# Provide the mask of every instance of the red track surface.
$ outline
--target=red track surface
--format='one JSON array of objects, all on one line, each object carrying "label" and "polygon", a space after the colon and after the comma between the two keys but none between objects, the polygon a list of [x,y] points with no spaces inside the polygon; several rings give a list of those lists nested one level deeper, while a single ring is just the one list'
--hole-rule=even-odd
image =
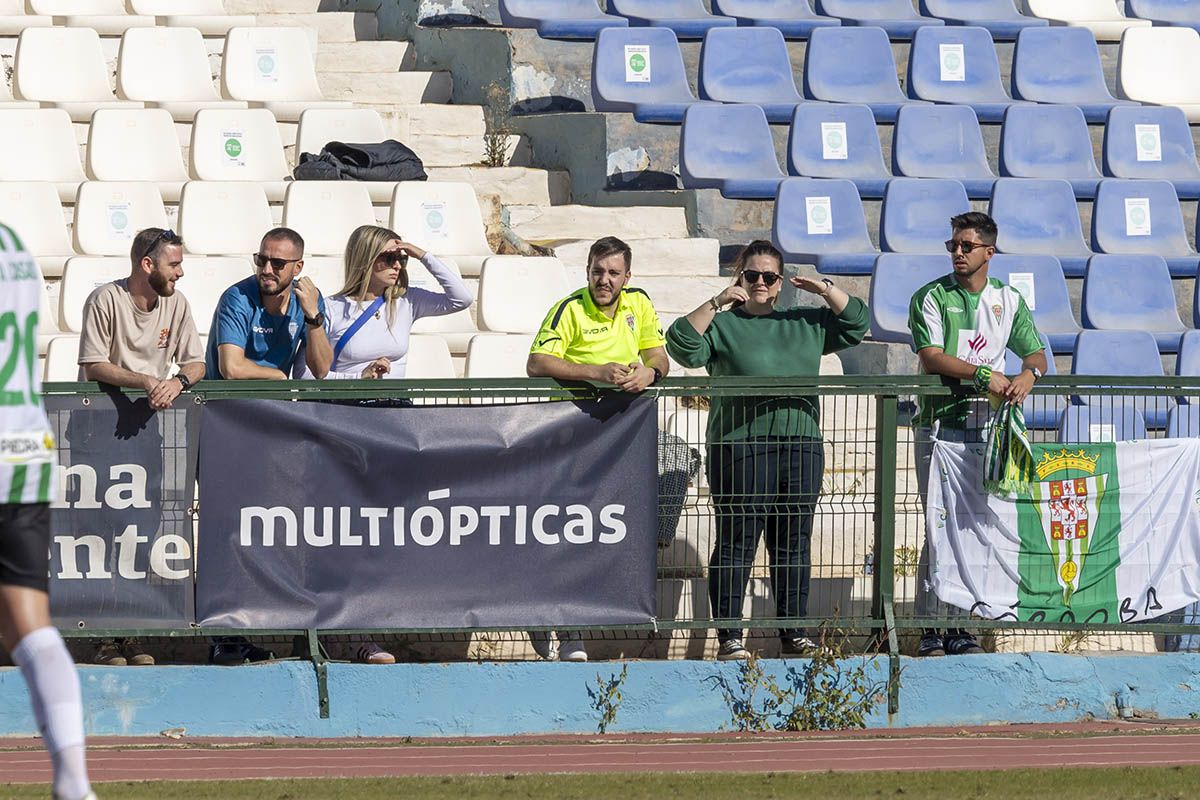
[{"label": "red track surface", "polygon": [[[91,776],[95,781],[174,780],[550,773],[651,772],[919,771],[1074,766],[1163,766],[1200,764],[1200,733],[1082,736],[1077,731],[1113,730],[1091,726],[1049,738],[1029,738],[1008,730],[1001,736],[993,729],[928,732],[923,735],[890,734],[875,739],[865,735],[772,737],[768,738],[725,737],[720,742],[695,738],[627,737],[614,741],[561,737],[548,740],[510,740],[502,745],[465,742],[454,745],[379,741],[370,744],[315,742],[302,747],[230,740],[204,740],[191,744],[164,744],[162,740],[95,740],[88,759]],[[50,777],[48,759],[31,740],[0,742],[0,781],[15,783],[46,782]]]}]

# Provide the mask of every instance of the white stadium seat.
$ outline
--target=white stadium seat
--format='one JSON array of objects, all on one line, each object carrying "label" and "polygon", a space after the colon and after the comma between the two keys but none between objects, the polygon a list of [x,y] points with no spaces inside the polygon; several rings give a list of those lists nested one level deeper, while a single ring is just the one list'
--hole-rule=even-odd
[{"label": "white stadium seat", "polygon": [[43,382],[76,382],[79,372],[78,363],[79,335],[63,335],[54,337],[49,341],[46,352],[43,376]]},{"label": "white stadium seat", "polygon": [[307,240],[306,242],[306,255],[303,268],[302,275],[311,279],[323,295],[327,297],[340,291],[345,281],[345,274],[342,256],[318,256],[308,257],[307,252]]},{"label": "white stadium seat", "polygon": [[190,172],[193,179],[207,181],[255,181],[264,189],[270,202],[283,202],[287,187],[288,167],[278,126],[271,112],[264,109],[219,110],[205,109],[197,113],[192,128],[190,148]]},{"label": "white stadium seat", "polygon": [[73,204],[79,183],[86,180],[79,158],[79,148],[69,115],[61,109],[11,109],[0,107],[0,181],[42,181],[54,183],[61,201]]},{"label": "white stadium seat", "polygon": [[73,230],[75,249],[84,255],[129,257],[132,241],[138,231],[149,227],[166,228],[170,227],[161,196],[155,184],[148,182],[122,182],[90,181],[81,184],[76,200]]},{"label": "white stadium seat", "polygon": [[[466,354],[470,341],[480,332],[469,308],[447,315],[425,317],[415,321],[412,330],[416,333],[427,333],[439,335],[445,340],[453,354]],[[407,269],[409,276],[409,285],[437,292],[443,292],[442,287],[423,265],[415,259],[410,259]],[[458,266],[454,261],[447,259],[443,262],[457,274]],[[470,287],[472,280],[463,281]]]},{"label": "white stadium seat", "polygon": [[0,0],[0,36],[9,37],[19,35],[24,29],[34,27],[48,27],[53,25],[53,17],[40,15],[27,12],[24,0]]},{"label": "white stadium seat", "polygon": [[255,17],[250,14],[227,14],[221,0],[129,0],[129,6],[134,14],[154,16],[169,27],[184,27],[198,29],[202,35],[212,37],[224,37],[231,28],[239,26],[251,26],[255,24]]},{"label": "white stadium seat", "polygon": [[52,16],[56,25],[64,24],[70,27],[91,29],[104,36],[119,36],[131,27],[152,26],[156,23],[153,17],[130,14],[126,10],[124,0],[28,0],[30,10],[36,14]]},{"label": "white stadium seat", "polygon": [[109,282],[129,276],[131,269],[130,258],[126,255],[122,257],[82,256],[73,258],[68,261],[64,270],[60,290],[60,324],[65,332],[80,333],[82,329],[84,304],[89,295],[97,288]]},{"label": "white stadium seat", "polygon": [[453,360],[446,342],[439,336],[414,334],[410,335],[405,377],[411,379],[436,379],[456,377]]},{"label": "white stadium seat", "polygon": [[89,28],[52,28],[29,28],[19,35],[14,62],[13,89],[15,98],[50,104],[67,112],[74,121],[89,122],[92,113],[99,108],[142,108],[141,102],[117,100],[109,83],[109,69],[97,32]]},{"label": "white stadium seat", "polygon": [[215,257],[185,256],[183,263],[184,276],[176,284],[178,290],[188,299],[198,332],[202,335],[208,334],[216,307],[223,292],[230,286],[254,274],[252,262],[246,257]]},{"label": "white stadium seat", "polygon": [[1200,122],[1200,83],[1196,80],[1200,66],[1200,33],[1189,27],[1155,27],[1128,31],[1122,39],[1118,55],[1117,76],[1117,88],[1119,97],[1148,104],[1180,107],[1192,125]]},{"label": "white stadium seat", "polygon": [[464,378],[489,378],[526,377],[526,364],[534,336],[527,334],[506,335],[502,334],[480,334],[472,338],[467,352]]},{"label": "white stadium seat", "polygon": [[393,137],[388,133],[384,122],[378,111],[368,108],[335,109],[317,108],[306,110],[300,115],[296,141],[296,152],[318,154],[326,144],[333,141],[354,143],[379,142]]},{"label": "white stadium seat", "polygon": [[296,122],[303,111],[310,108],[350,108],[349,102],[324,100],[316,76],[314,56],[309,41],[309,33],[302,27],[235,27],[227,34],[222,63],[222,86],[224,96],[267,108],[281,121]]},{"label": "white stadium seat", "polygon": [[166,110],[176,121],[190,122],[199,110],[209,108],[247,108],[245,101],[221,99],[214,83],[207,50],[200,32],[192,28],[156,28],[131,29],[122,37],[118,59],[117,92],[123,98],[144,102],[149,106]]},{"label": "white stadium seat", "polygon": [[93,115],[88,136],[86,167],[89,179],[103,181],[146,181],[155,183],[165,200],[172,203],[178,202],[182,186],[188,179],[175,132],[175,124],[168,112],[162,109],[100,109]]},{"label": "white stadium seat", "polygon": [[1099,41],[1118,41],[1126,29],[1134,27],[1151,26],[1151,21],[1126,17],[1113,0],[1025,0],[1026,9],[1031,15],[1051,20],[1052,24],[1059,24],[1088,28]]},{"label": "white stadium seat", "polygon": [[485,261],[480,279],[479,298],[479,321],[481,330],[504,333],[536,333],[552,305],[561,301],[572,289],[562,262],[554,257],[492,256]]},{"label": "white stadium seat", "polygon": [[493,255],[488,243],[477,197],[472,186],[467,183],[410,181],[397,184],[394,190],[389,227],[400,234],[405,240],[431,251],[444,259],[454,259],[464,276],[479,276],[483,261]]},{"label": "white stadium seat", "polygon": [[61,277],[66,260],[75,254],[68,231],[60,199],[54,184],[45,182],[0,182],[0,219],[16,233],[25,247],[37,260],[45,277]]},{"label": "white stadium seat", "polygon": [[177,230],[184,241],[185,252],[204,255],[227,255],[248,257],[256,253],[263,234],[274,226],[266,196],[261,186],[249,182],[191,181],[185,185],[181,195]]},{"label": "white stadium seat", "polygon": [[342,256],[351,233],[360,226],[376,224],[376,219],[368,190],[360,183],[352,181],[295,181],[288,184],[285,196],[282,224],[299,232],[304,239],[306,255],[321,256]]}]

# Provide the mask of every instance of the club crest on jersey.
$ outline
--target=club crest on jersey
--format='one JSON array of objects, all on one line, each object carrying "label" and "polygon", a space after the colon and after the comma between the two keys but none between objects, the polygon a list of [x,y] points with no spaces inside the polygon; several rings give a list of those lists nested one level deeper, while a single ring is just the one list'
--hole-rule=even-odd
[{"label": "club crest on jersey", "polygon": [[1001,322],[1003,313],[1003,307],[998,304],[994,304],[990,307],[998,325]]},{"label": "club crest on jersey", "polygon": [[636,331],[636,323],[635,316],[631,313],[626,315],[625,319],[627,324],[631,331]]}]

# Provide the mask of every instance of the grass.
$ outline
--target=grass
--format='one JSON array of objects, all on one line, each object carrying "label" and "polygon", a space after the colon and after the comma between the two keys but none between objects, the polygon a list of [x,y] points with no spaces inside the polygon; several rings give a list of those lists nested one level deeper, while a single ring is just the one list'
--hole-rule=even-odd
[{"label": "grass", "polygon": [[[663,798],[695,798],[705,800],[739,800],[769,798],[799,798],[851,800],[857,798],[919,800],[971,799],[1026,800],[1192,800],[1200,783],[1200,767],[1019,770],[971,772],[770,774],[752,775],[706,774],[633,774],[294,780],[201,782],[104,783],[96,787],[103,800],[163,800],[209,798],[228,800],[301,800],[305,798],[364,800],[401,797],[407,800],[455,800],[475,798],[554,798],[558,800],[659,800]],[[0,799],[45,798],[45,786],[0,786]]]}]

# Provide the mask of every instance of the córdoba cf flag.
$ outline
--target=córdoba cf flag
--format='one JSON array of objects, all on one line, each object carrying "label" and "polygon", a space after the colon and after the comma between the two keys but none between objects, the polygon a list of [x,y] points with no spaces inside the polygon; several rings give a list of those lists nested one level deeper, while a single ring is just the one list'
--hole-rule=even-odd
[{"label": "c\u00f3rdoba cf flag", "polygon": [[926,532],[931,551],[931,586],[940,600],[986,618],[1029,621],[1130,622],[1158,617],[1200,600],[1200,439],[1166,439],[1149,441],[1080,445],[1032,444],[1033,473],[1028,491],[1005,499],[983,491],[984,445],[936,442],[930,472]]}]

